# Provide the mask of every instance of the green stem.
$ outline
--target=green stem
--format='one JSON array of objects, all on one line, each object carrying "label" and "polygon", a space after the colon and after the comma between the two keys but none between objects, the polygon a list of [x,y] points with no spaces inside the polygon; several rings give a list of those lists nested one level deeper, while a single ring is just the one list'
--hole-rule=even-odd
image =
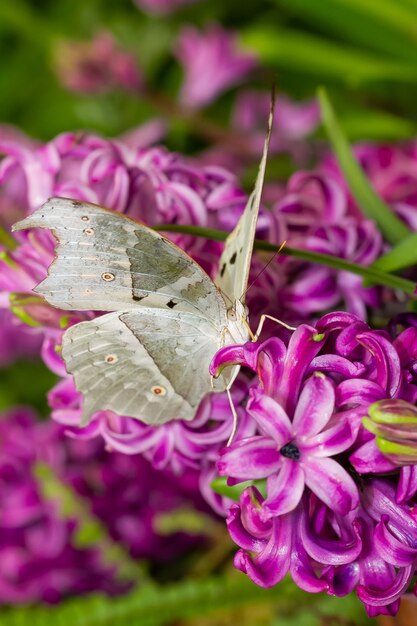
[{"label": "green stem", "polygon": [[[399,289],[412,296],[416,290],[416,284],[412,281],[403,278],[372,267],[365,267],[338,257],[326,254],[285,246],[279,253],[286,256],[291,256],[306,261],[359,275],[375,284],[382,285],[395,289]],[[229,233],[220,230],[203,228],[198,226],[165,224],[158,226],[157,230],[163,232],[171,232],[191,235],[219,241],[224,241],[227,237]],[[277,252],[281,246],[260,240],[255,240],[254,245],[254,249],[269,252]]]}]

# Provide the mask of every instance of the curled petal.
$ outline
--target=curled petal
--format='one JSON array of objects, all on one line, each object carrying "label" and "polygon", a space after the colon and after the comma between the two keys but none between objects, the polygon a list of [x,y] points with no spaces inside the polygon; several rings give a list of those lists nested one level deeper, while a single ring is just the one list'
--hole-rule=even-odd
[{"label": "curled petal", "polygon": [[338,407],[361,405],[367,406],[376,401],[386,397],[386,393],[378,383],[364,379],[352,379],[350,380],[343,381],[337,386],[336,393],[336,403]]},{"label": "curled petal", "polygon": [[319,355],[312,360],[308,371],[310,372],[319,371],[331,374],[338,377],[337,380],[341,377],[350,379],[360,377],[366,370],[364,364],[357,362],[353,362],[341,356],[333,354],[328,354],[324,355]]},{"label": "curled petal", "polygon": [[261,551],[252,556],[242,550],[237,553],[235,557],[234,563],[237,568],[245,573],[258,585],[265,588],[271,587],[277,584],[287,573],[290,567],[292,546],[292,525],[290,516],[282,516],[273,520],[273,529],[270,538]]},{"label": "curled petal", "polygon": [[235,344],[222,348],[216,353],[211,362],[209,370],[211,376],[217,378],[225,367],[233,365],[242,365],[250,368],[254,371],[257,372],[256,354],[259,346],[255,343],[249,342],[243,345],[235,345]]},{"label": "curled petal", "polygon": [[357,341],[367,349],[371,353],[376,369],[376,381],[381,387],[385,389],[390,397],[394,396],[400,384],[401,367],[398,354],[388,339],[380,335],[369,332],[364,332],[357,335]]},{"label": "curled petal", "polygon": [[262,505],[264,501],[264,499],[256,487],[249,487],[241,494],[240,501],[242,523],[249,533],[256,537],[264,539],[269,537],[272,530],[272,520],[264,520]]},{"label": "curled petal", "polygon": [[386,566],[384,574],[380,567],[379,570],[378,583],[383,583],[384,587],[377,587],[364,584],[358,585],[356,590],[359,598],[364,604],[373,607],[386,607],[400,598],[406,591],[410,583],[414,573],[414,567],[412,566],[401,568],[396,575],[393,566]]},{"label": "curled petal", "polygon": [[277,390],[280,386],[276,384],[282,377],[286,352],[286,348],[283,342],[274,336],[262,343],[261,349],[257,352],[258,360],[257,368],[259,377],[265,393],[275,399],[279,400],[279,397],[276,397]]},{"label": "curled petal", "polygon": [[333,539],[320,536],[312,527],[307,514],[304,514],[299,526],[299,536],[305,549],[312,559],[320,563],[335,566],[343,565],[355,561],[360,554],[362,549],[362,541],[360,535],[360,528],[358,524],[355,520],[353,522],[347,521],[340,525],[339,537]]},{"label": "curled petal", "polygon": [[417,465],[413,465],[411,466],[405,466],[401,468],[400,472],[400,476],[397,488],[396,499],[397,503],[402,503],[412,498],[415,494],[417,490]]},{"label": "curled petal", "polygon": [[255,537],[250,533],[246,529],[242,522],[240,505],[232,504],[229,510],[228,515],[226,520],[229,533],[232,539],[237,545],[245,550],[256,553],[262,550],[266,542],[265,539]]},{"label": "curled petal", "polygon": [[329,313],[321,317],[318,321],[316,325],[317,332],[327,334],[333,331],[340,331],[354,323],[360,322],[363,326],[367,328],[366,324],[362,322],[353,314],[348,312],[340,311]]},{"label": "curled petal", "polygon": [[328,506],[332,510],[341,515],[344,515],[358,506],[359,498],[357,487],[352,479],[339,463],[330,458],[322,459],[317,459],[310,457],[303,463],[305,472],[305,478],[306,484],[318,498]]},{"label": "curled petal", "polygon": [[374,537],[375,546],[382,558],[396,567],[402,567],[411,565],[416,561],[417,555],[417,548],[409,546],[397,539],[389,530],[387,526],[389,516],[383,515],[380,522],[375,526]]}]

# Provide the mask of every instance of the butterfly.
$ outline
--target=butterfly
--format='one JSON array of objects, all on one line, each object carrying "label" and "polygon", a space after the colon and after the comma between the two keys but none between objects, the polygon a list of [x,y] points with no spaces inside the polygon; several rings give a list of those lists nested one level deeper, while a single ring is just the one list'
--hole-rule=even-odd
[{"label": "butterfly", "polygon": [[272,112],[255,186],[237,226],[228,237],[220,259],[218,276],[213,281],[195,261],[168,239],[148,227],[125,216],[93,204],[65,198],[51,198],[32,214],[14,225],[13,231],[37,227],[51,229],[57,241],[56,257],[49,269],[48,277],[34,289],[52,305],[64,310],[93,310],[107,313],[72,326],[63,334],[62,353],[68,373],[73,374],[76,387],[83,395],[82,424],[87,424],[96,411],[107,410],[138,419],[147,424],[158,425],[175,419],[192,420],[203,396],[209,392],[227,390],[238,369],[224,373],[213,383],[209,373],[209,365],[214,355],[222,346],[246,342],[250,337],[247,308],[243,302],[248,280],[272,124]]}]

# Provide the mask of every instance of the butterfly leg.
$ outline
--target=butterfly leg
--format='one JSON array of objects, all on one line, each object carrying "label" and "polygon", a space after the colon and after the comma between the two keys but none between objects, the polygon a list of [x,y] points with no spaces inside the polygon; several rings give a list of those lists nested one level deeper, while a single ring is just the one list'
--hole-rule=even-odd
[{"label": "butterfly leg", "polygon": [[289,330],[294,330],[297,328],[287,324],[281,320],[267,314],[263,314],[260,319],[260,321],[257,329],[254,336],[254,341],[257,341],[259,337],[266,319],[272,320],[273,321]]},{"label": "butterfly leg", "polygon": [[233,425],[232,430],[226,445],[227,445],[228,448],[231,444],[235,436],[237,428],[238,423],[238,419],[232,396],[230,391],[231,387],[233,381],[231,381],[226,388],[226,392],[228,397],[229,402],[233,417]]}]

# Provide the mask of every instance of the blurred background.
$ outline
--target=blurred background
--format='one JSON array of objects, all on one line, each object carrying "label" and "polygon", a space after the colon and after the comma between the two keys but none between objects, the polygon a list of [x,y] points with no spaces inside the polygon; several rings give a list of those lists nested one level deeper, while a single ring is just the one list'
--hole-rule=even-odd
[{"label": "blurred background", "polygon": [[[226,0],[84,0],[16,0],[0,3],[0,178],[2,261],[7,264],[8,227],[23,213],[44,200],[36,164],[56,179],[52,191],[71,195],[70,177],[80,157],[75,147],[60,172],[55,164],[68,142],[104,151],[108,139],[118,138],[126,146],[141,149],[162,145],[185,158],[181,167],[206,167],[223,182],[230,180],[241,211],[243,192],[251,189],[262,149],[272,85],[276,84],[277,104],[265,193],[265,202],[281,200],[289,178],[300,169],[312,169],[326,158],[329,146],[321,122],[316,89],[325,86],[349,141],[378,147],[377,156],[367,165],[382,189],[384,184],[382,171],[395,146],[409,144],[417,131],[417,0]],[[46,341],[31,331],[43,314],[19,300],[12,311],[23,324],[17,328],[4,319],[0,359],[0,508],[0,620],[2,624],[128,624],[280,624],[363,624],[369,621],[357,600],[305,595],[288,582],[268,591],[259,588],[231,569],[232,545],[224,528],[219,501],[214,504],[201,482],[200,467],[191,467],[179,476],[148,455],[112,453],[109,439],[68,438],[58,417],[50,421],[50,410],[61,411],[69,394],[61,366],[55,363],[60,323],[56,322]],[[397,178],[406,181],[408,195],[416,200],[417,161],[414,157]],[[92,184],[101,179],[101,162],[83,161],[80,180],[88,169]],[[99,200],[117,209],[118,197],[106,188]],[[24,164],[26,179],[21,178],[14,159]],[[215,168],[225,168],[233,178],[218,173]],[[37,276],[33,257],[28,272]]]}]

